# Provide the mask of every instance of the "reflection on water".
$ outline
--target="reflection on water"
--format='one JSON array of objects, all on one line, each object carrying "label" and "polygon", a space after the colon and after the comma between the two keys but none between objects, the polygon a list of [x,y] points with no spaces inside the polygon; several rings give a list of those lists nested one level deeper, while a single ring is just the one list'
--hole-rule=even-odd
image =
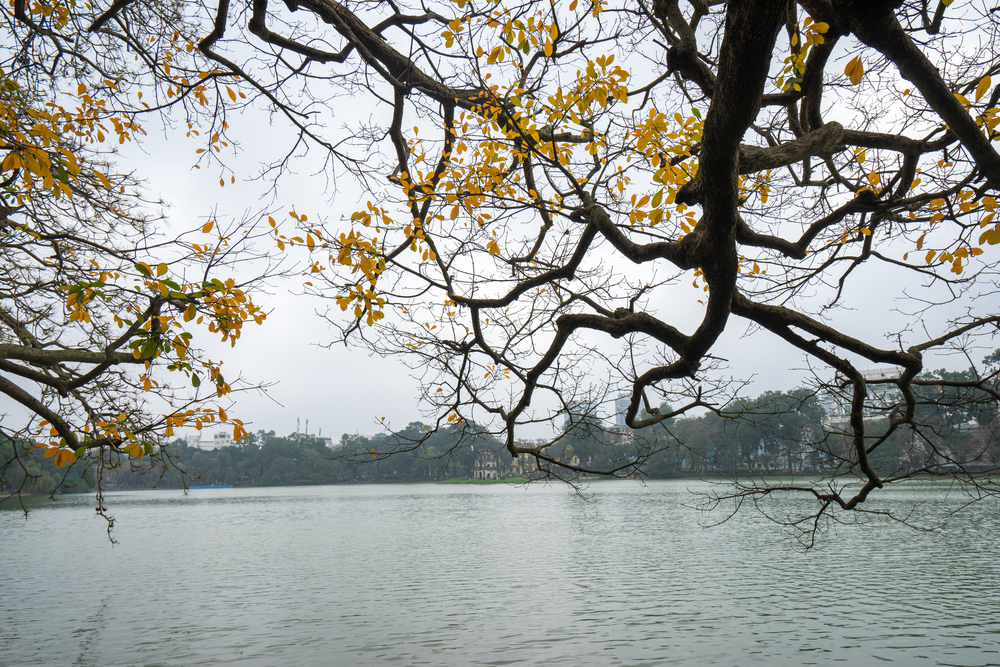
[{"label": "reflection on water", "polygon": [[[638,482],[595,483],[587,503],[562,486],[356,486],[290,488],[123,492],[107,495],[120,545],[110,546],[89,496],[64,497],[57,503],[32,499],[37,508],[27,521],[16,511],[0,511],[0,665],[480,665],[764,665],[855,664],[1000,665],[1000,550],[997,503],[982,503],[959,515],[940,533],[926,534],[891,524],[872,529],[842,529],[806,555],[795,551],[778,528],[757,517],[743,516],[714,529],[699,527],[700,514],[684,507],[692,481]],[[946,502],[947,487],[925,483],[889,492],[887,504],[935,507]]]}]

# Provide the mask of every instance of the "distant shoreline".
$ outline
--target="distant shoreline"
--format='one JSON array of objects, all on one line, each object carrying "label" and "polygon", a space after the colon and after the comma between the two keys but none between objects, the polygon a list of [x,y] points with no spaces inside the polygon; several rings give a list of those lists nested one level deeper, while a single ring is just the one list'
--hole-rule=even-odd
[{"label": "distant shoreline", "polygon": [[525,484],[531,481],[527,478],[521,477],[510,477],[498,479],[479,479],[457,478],[452,478],[443,481],[435,482],[435,484],[471,484],[476,485],[499,484]]},{"label": "distant shoreline", "polygon": [[[186,489],[254,489],[309,486],[392,485],[423,484],[446,484],[485,485],[500,484],[515,485],[558,481],[553,478],[532,479],[521,477],[512,477],[497,479],[481,480],[457,477],[444,480],[417,479],[405,480],[396,479],[388,480],[359,480],[311,483],[301,482],[274,484],[192,485]],[[690,473],[665,477],[647,477],[636,480],[642,482],[683,479],[716,482],[733,482],[733,477],[707,473]],[[815,472],[791,475],[782,472],[768,475],[752,475],[742,476],[737,479],[807,479],[822,478],[824,474]],[[47,496],[51,493],[25,490],[19,493],[7,491],[0,498],[0,508],[6,509],[15,506],[17,497]],[[104,488],[105,492],[139,491],[152,490],[183,490],[185,487],[164,484],[152,487],[115,486]],[[622,478],[587,476],[568,481],[579,483],[590,483],[634,478]],[[62,489],[55,497],[97,493],[95,488],[82,489]],[[935,475],[924,474],[912,476],[911,481],[924,481],[938,479]]]}]

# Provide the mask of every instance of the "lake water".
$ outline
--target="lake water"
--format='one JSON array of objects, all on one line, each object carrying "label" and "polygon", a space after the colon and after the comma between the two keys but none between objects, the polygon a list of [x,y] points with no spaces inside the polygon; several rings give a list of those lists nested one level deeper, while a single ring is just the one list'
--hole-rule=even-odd
[{"label": "lake water", "polygon": [[[796,550],[783,530],[749,513],[714,529],[700,527],[706,517],[685,507],[690,487],[704,484],[688,480],[646,483],[615,481],[592,484],[587,502],[560,485],[504,486],[386,485],[173,491],[117,492],[106,496],[119,544],[110,545],[91,496],[63,497],[57,504],[37,497],[27,522],[18,511],[0,510],[0,666],[43,665],[771,665],[1000,665],[1000,512],[995,501],[973,506],[932,535],[892,524],[872,529],[842,528],[807,554]],[[954,499],[946,486],[923,483],[889,492],[883,505],[940,509]]]}]

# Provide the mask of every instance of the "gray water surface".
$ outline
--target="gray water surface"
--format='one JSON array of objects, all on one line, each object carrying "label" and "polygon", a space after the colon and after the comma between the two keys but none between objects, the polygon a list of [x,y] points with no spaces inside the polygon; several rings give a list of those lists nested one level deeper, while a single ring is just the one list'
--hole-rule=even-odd
[{"label": "gray water surface", "polygon": [[[27,522],[18,511],[0,510],[0,665],[695,665],[1000,665],[1000,513],[995,502],[980,503],[960,514],[939,532],[925,533],[892,524],[870,529],[841,528],[808,553],[797,552],[782,529],[754,515],[741,515],[717,528],[703,529],[704,516],[683,506],[695,481],[603,482],[590,486],[586,502],[560,485],[530,487],[410,485],[303,487],[119,492],[106,496],[119,544],[110,545],[90,496],[64,497],[56,503],[38,498]],[[924,483],[888,491],[880,505],[935,510],[949,503],[947,486]]]}]

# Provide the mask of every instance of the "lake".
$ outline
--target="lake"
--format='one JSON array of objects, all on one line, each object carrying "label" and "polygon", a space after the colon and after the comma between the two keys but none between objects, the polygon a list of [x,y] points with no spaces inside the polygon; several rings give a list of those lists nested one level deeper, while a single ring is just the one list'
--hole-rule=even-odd
[{"label": "lake", "polygon": [[[28,520],[12,509],[0,510],[0,666],[43,665],[678,665],[1000,665],[1000,512],[994,500],[974,505],[931,534],[892,524],[838,528],[807,554],[796,549],[785,530],[749,512],[715,528],[703,528],[706,516],[683,506],[705,482],[673,480],[652,482],[608,481],[591,484],[586,501],[562,485],[501,486],[387,485],[213,489],[113,492],[106,499],[119,545],[110,544],[90,495],[63,497],[56,503],[33,496]],[[918,506],[918,516],[955,504],[955,489],[925,481],[881,493],[882,506]]]}]

